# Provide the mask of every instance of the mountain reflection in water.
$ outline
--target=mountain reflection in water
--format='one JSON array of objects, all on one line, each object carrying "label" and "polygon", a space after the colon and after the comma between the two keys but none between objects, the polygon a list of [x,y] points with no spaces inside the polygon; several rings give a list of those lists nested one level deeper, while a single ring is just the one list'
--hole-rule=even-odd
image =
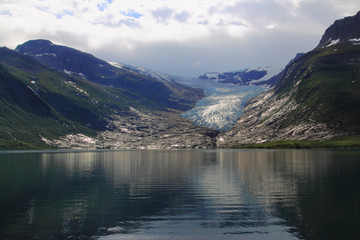
[{"label": "mountain reflection in water", "polygon": [[0,152],[0,239],[203,239],[360,239],[360,185],[360,151],[356,150],[229,150],[139,151],[8,152]]}]

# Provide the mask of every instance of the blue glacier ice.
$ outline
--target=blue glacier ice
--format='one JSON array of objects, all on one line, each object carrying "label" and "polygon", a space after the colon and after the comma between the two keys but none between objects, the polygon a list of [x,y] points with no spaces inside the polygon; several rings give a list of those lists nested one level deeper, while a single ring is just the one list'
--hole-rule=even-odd
[{"label": "blue glacier ice", "polygon": [[198,125],[221,131],[229,131],[237,122],[244,110],[246,102],[252,98],[269,89],[264,86],[247,85],[243,86],[216,82],[212,81],[193,78],[175,78],[176,81],[189,86],[201,88],[205,91],[206,95],[203,99],[199,100],[194,108],[180,115]]}]

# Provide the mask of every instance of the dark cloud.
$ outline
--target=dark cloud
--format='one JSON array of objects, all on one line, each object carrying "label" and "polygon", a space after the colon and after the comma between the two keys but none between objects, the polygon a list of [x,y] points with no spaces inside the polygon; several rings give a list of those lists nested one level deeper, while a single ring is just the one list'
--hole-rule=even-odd
[{"label": "dark cloud", "polygon": [[264,30],[264,32],[249,35],[246,39],[240,39],[219,31],[211,33],[208,37],[190,41],[178,43],[167,41],[148,43],[134,42],[134,48],[131,50],[125,50],[121,45],[115,46],[113,45],[105,46],[98,50],[96,55],[101,57],[107,60],[139,66],[143,66],[154,70],[179,76],[196,77],[206,72],[216,71],[223,72],[236,70],[249,67],[252,68],[268,66],[284,67],[298,52],[306,52],[315,47],[318,41],[299,34],[289,34],[285,32],[280,32]]},{"label": "dark cloud", "polygon": [[[305,2],[300,2],[299,11],[300,12],[301,12],[304,17],[308,17],[315,21],[316,22],[323,24],[324,26],[328,26],[332,24],[334,21],[336,16],[338,15],[334,9],[328,4],[324,4],[323,2],[317,1],[303,1]],[[321,9],[321,11],[318,10]],[[341,18],[340,15],[339,18]]]},{"label": "dark cloud", "polygon": [[[270,65],[282,67],[299,52],[307,52],[316,46],[327,27],[337,19],[342,18],[352,13],[356,15],[356,8],[359,4],[357,0],[323,2],[319,0],[309,1],[299,1],[296,5],[291,1],[266,0],[258,1],[240,1],[230,4],[226,1],[209,3],[205,9],[197,9],[160,7],[163,3],[156,8],[151,10],[145,8],[133,10],[124,8],[112,9],[112,0],[104,0],[89,4],[74,4],[74,16],[71,20],[77,21],[79,16],[86,11],[85,16],[89,17],[88,22],[80,21],[68,25],[68,18],[62,17],[73,13],[64,11],[67,7],[57,9],[45,4],[40,7],[32,6],[33,11],[44,11],[48,14],[39,14],[38,24],[29,25],[22,18],[16,19],[17,12],[4,9],[0,10],[0,18],[8,20],[14,18],[14,25],[6,26],[4,22],[0,30],[0,41],[6,46],[13,42],[38,38],[48,39],[56,43],[69,46],[92,54],[105,60],[114,61],[138,66],[142,66],[166,73],[195,77],[206,72],[216,71],[225,72],[250,67],[266,66]],[[54,12],[58,13],[57,25],[65,19],[63,26],[47,24],[43,26]],[[156,20],[146,22],[142,14],[146,16],[151,15]],[[182,22],[187,28],[181,36],[182,28],[175,29]],[[137,31],[144,25],[145,31],[138,35],[143,39],[137,39]],[[121,14],[123,19],[119,21],[114,19],[116,14]],[[164,24],[172,35],[160,32],[164,30]],[[117,31],[109,36],[105,36],[110,30]],[[191,25],[193,19],[197,19],[196,24]],[[137,28],[133,32],[131,28]],[[92,29],[86,31],[88,27]],[[94,29],[99,32],[94,33]],[[176,24],[172,25],[175,20]]]},{"label": "dark cloud", "polygon": [[230,26],[228,25],[239,26],[248,27],[248,25],[242,22],[238,21],[224,21],[222,18],[217,25],[220,26]]}]

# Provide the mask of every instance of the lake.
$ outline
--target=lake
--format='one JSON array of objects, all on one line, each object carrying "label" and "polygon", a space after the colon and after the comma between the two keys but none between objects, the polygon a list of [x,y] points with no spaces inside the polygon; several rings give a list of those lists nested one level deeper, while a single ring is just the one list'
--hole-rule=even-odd
[{"label": "lake", "polygon": [[325,150],[221,150],[139,151],[135,150],[121,151],[40,151],[0,152],[0,239],[164,239],[292,239],[360,239],[360,150]]}]

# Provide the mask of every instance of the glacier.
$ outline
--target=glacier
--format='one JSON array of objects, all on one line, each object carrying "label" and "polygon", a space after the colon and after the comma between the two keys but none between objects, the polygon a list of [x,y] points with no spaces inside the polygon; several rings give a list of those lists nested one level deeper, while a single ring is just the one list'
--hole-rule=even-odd
[{"label": "glacier", "polygon": [[[237,122],[244,110],[246,103],[252,98],[270,89],[267,85],[257,85],[253,84],[256,80],[250,82],[249,85],[237,85],[197,78],[188,78],[170,75],[142,67],[133,66],[125,64],[113,62],[108,63],[119,68],[126,68],[158,79],[163,82],[170,82],[174,81],[184,85],[196,88],[199,88],[205,91],[205,97],[198,101],[194,108],[181,114],[181,116],[187,119],[197,125],[224,132],[230,130]],[[266,70],[267,74],[260,80],[264,81],[267,80],[281,71],[280,68],[267,67],[265,68],[259,68],[256,70]],[[241,71],[245,71],[248,69],[238,70]],[[218,75],[218,73],[213,73],[214,75]]]},{"label": "glacier", "polygon": [[246,103],[252,98],[269,89],[267,86],[243,85],[238,85],[228,84],[194,78],[186,78],[174,77],[175,81],[193,87],[202,88],[205,92],[205,97],[198,101],[194,108],[180,115],[198,125],[206,127],[224,132],[230,130],[236,123],[242,114]]}]

